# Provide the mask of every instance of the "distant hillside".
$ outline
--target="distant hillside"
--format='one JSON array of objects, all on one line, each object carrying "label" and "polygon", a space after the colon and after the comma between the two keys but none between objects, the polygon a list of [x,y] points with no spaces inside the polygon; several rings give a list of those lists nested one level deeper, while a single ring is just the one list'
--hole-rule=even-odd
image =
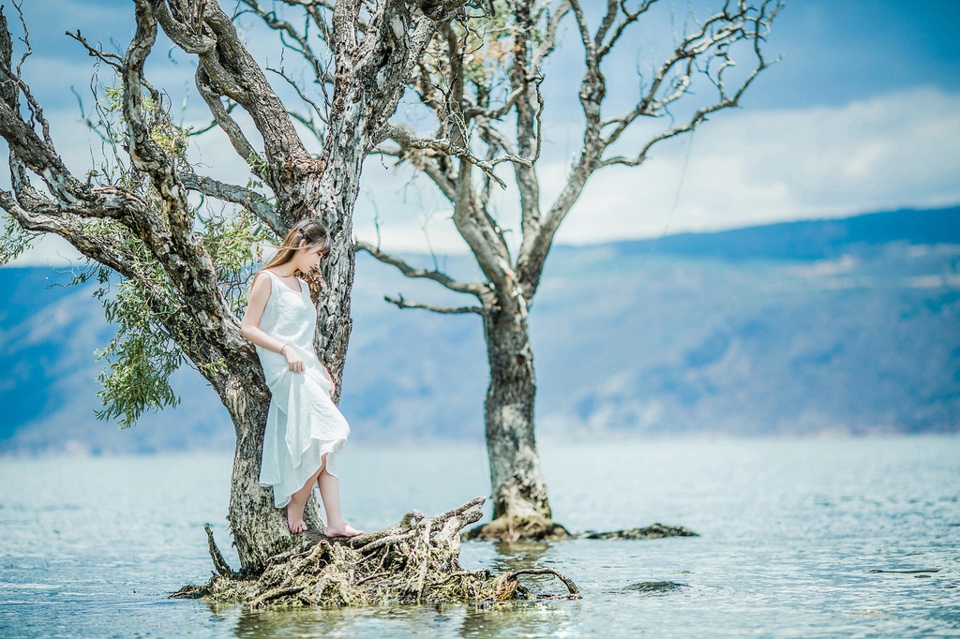
[{"label": "distant hillside", "polygon": [[[836,220],[780,224],[725,232],[583,247],[559,247],[552,253],[531,316],[538,384],[538,432],[541,438],[602,437],[609,434],[699,432],[756,435],[832,432],[958,432],[960,426],[960,207],[936,211],[900,211]],[[183,395],[182,406],[149,416],[128,432],[93,420],[100,363],[92,355],[112,335],[89,285],[67,288],[49,285],[69,279],[48,269],[0,269],[0,285],[7,294],[0,311],[0,406],[0,452],[131,451],[232,447],[233,430],[213,391],[189,368],[178,373],[175,385]],[[429,438],[481,440],[486,364],[479,318],[399,310],[381,301],[384,294],[403,292],[408,299],[452,301],[438,286],[410,281],[361,254],[353,303],[355,324],[344,381],[343,409],[358,441],[391,442]],[[466,257],[443,258],[443,267],[467,275],[476,269]]]},{"label": "distant hillside", "polygon": [[815,260],[836,258],[846,253],[859,252],[890,243],[901,242],[917,245],[960,244],[960,206],[936,210],[902,210],[864,215],[841,219],[790,222],[712,233],[683,233],[652,240],[620,242],[615,245],[620,254],[630,254],[647,251],[663,254],[704,258],[713,257],[731,260],[755,259],[796,260]]}]

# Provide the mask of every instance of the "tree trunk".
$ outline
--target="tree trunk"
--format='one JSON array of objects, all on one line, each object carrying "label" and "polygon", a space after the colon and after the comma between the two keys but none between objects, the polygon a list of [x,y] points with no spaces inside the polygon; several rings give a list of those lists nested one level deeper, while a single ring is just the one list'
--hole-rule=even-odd
[{"label": "tree trunk", "polygon": [[[358,193],[365,146],[363,134],[368,121],[365,117],[344,117],[350,113],[364,114],[362,94],[338,86],[323,152],[320,158],[301,160],[287,166],[287,179],[290,184],[290,201],[303,203],[327,226],[332,238],[332,251],[322,265],[326,285],[317,299],[318,323],[314,342],[320,360],[328,367],[336,382],[335,403],[339,398],[341,378],[352,326],[350,299],[353,284],[355,256],[351,234],[353,208]],[[231,415],[237,432],[229,517],[236,547],[244,570],[260,570],[266,558],[284,551],[298,543],[298,537],[289,533],[284,510],[274,508],[272,491],[259,485],[264,432],[270,396],[259,370],[234,383],[244,390],[235,392],[229,384],[220,396]],[[315,497],[311,493],[304,515],[309,530],[324,531]]]},{"label": "tree trunk", "polygon": [[536,388],[532,349],[526,315],[523,308],[515,308],[508,310],[496,310],[485,316],[484,326],[491,377],[485,403],[486,437],[491,479],[494,519],[551,520],[551,510],[548,502],[546,485],[541,472],[534,431],[534,407]]},{"label": "tree trunk", "polygon": [[[234,424],[236,433],[236,445],[231,482],[231,492],[228,519],[241,564],[241,573],[257,573],[262,569],[267,558],[285,551],[300,542],[300,536],[291,534],[288,529],[285,510],[275,508],[272,489],[260,486],[259,479],[265,428],[270,401],[270,394],[263,380],[261,369],[249,369],[243,377],[236,375],[224,383],[216,384],[221,399],[228,411]],[[312,494],[304,511],[304,519],[310,529],[323,533],[324,527],[316,501]]]}]

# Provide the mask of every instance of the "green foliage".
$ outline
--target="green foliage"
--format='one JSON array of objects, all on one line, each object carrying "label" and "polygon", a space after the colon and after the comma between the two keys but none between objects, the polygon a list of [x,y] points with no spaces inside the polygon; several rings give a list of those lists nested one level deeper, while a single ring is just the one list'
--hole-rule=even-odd
[{"label": "green foliage", "polygon": [[105,408],[96,412],[97,419],[118,419],[122,429],[132,426],[146,410],[178,405],[180,400],[169,383],[169,378],[183,363],[184,355],[158,323],[155,316],[145,304],[145,300],[141,292],[124,280],[113,298],[102,297],[107,319],[118,324],[118,333],[106,348],[96,353],[98,360],[106,358],[112,366],[98,377],[102,389],[97,393]]},{"label": "green foliage", "polygon": [[[262,245],[269,242],[276,243],[277,239],[263,223],[246,208],[238,211],[222,211],[199,216],[203,227],[198,232],[203,246],[215,265],[222,290],[235,314],[241,315],[247,305],[250,279],[253,273],[253,266],[262,261]],[[248,189],[255,185],[248,183]]]},{"label": "green foliage", "polygon": [[[106,360],[110,366],[98,377],[101,387],[98,395],[104,408],[96,412],[97,418],[105,420],[117,419],[122,428],[133,426],[145,412],[179,404],[180,399],[170,384],[170,376],[189,360],[180,346],[192,343],[192,336],[184,333],[171,333],[169,327],[177,324],[175,316],[189,311],[169,283],[162,268],[139,239],[131,239],[127,236],[126,242],[137,256],[136,269],[148,284],[122,279],[114,286],[109,269],[100,268],[101,287],[97,293],[103,304],[106,320],[117,325],[117,334],[105,349],[97,352],[97,360]],[[235,314],[241,315],[247,304],[248,284],[255,264],[261,260],[260,245],[275,239],[258,219],[246,209],[235,211],[228,209],[203,215],[199,206],[195,213],[199,221],[196,234],[215,265],[223,293]],[[208,375],[216,373],[217,365],[193,362],[200,372]],[[110,233],[114,221],[101,221],[103,234]]]},{"label": "green foliage", "polygon": [[[111,280],[112,271],[104,267],[98,267],[97,274],[101,286],[95,294],[102,302],[106,320],[117,325],[117,333],[105,349],[96,352],[97,360],[107,360],[109,367],[98,378],[101,388],[98,394],[104,409],[96,411],[97,418],[104,420],[118,419],[121,428],[133,426],[144,412],[178,405],[180,400],[170,385],[169,378],[184,363],[185,355],[177,343],[188,336],[170,334],[166,326],[177,324],[163,321],[185,311],[166,279],[162,269],[139,239],[129,239],[124,240],[137,258],[136,268],[143,276],[145,283],[122,279],[115,284]],[[116,231],[112,221],[104,221],[100,229],[105,235]]]},{"label": "green foliage", "polygon": [[[106,267],[95,267],[101,285],[96,294],[103,304],[106,319],[117,326],[117,333],[105,349],[97,351],[96,357],[109,364],[99,377],[102,408],[95,413],[101,420],[117,420],[122,428],[132,427],[144,413],[178,405],[181,400],[170,384],[170,377],[189,360],[183,349],[193,343],[193,337],[170,329],[183,324],[176,321],[178,315],[190,312],[169,282],[161,265],[142,242],[114,220],[105,219],[89,222],[87,229],[124,246],[136,257],[131,269],[139,275],[134,281],[119,277]],[[259,245],[273,238],[253,214],[237,207],[224,207],[216,213],[201,200],[186,213],[197,221],[195,233],[214,264],[223,292],[234,312],[239,314],[246,305],[247,283],[253,264],[260,259]],[[115,155],[87,175],[89,179],[116,186],[137,194],[156,210],[162,212],[166,206],[147,176],[125,165],[118,151],[126,146],[126,125],[123,115],[123,86],[101,86],[96,105],[99,121],[96,125]],[[187,168],[188,132],[173,123],[161,95],[144,92],[142,116],[149,127],[151,139],[180,167]],[[214,374],[218,365],[192,362],[204,374]],[[263,187],[250,182],[248,188]]]},{"label": "green foliage", "polygon": [[0,211],[0,219],[3,225],[2,235],[0,235],[0,266],[7,264],[32,246],[41,234],[25,230],[9,215],[4,212]]},{"label": "green foliage", "polygon": [[[179,404],[180,399],[170,384],[171,375],[187,362],[208,376],[220,373],[223,361],[189,361],[188,354],[204,353],[185,314],[191,312],[160,263],[141,238],[119,222],[109,217],[83,220],[83,234],[97,244],[118,247],[128,259],[123,271],[135,274],[128,279],[93,261],[72,281],[75,285],[96,277],[100,284],[95,295],[102,303],[107,321],[116,325],[117,333],[107,346],[94,354],[107,365],[99,376],[101,409],[95,412],[98,419],[117,420],[122,429],[134,425],[144,413]],[[231,204],[218,208],[195,195],[186,211],[170,211],[148,175],[134,167],[129,158],[129,128],[124,109],[126,90],[119,75],[104,83],[95,75],[92,84],[95,112],[88,117],[79,94],[81,122],[98,136],[102,148],[90,150],[94,165],[85,174],[90,186],[115,186],[140,198],[163,219],[168,215],[185,215],[193,222],[195,238],[209,255],[224,296],[235,314],[241,314],[247,303],[248,284],[255,264],[261,260],[261,246],[276,239],[251,211]],[[172,122],[168,97],[144,83],[139,116],[149,130],[150,139],[168,156],[176,171],[189,170],[188,131]],[[42,234],[25,231],[14,219],[4,214],[0,224],[0,266],[18,256]],[[260,191],[264,184],[248,182],[247,189]]]}]

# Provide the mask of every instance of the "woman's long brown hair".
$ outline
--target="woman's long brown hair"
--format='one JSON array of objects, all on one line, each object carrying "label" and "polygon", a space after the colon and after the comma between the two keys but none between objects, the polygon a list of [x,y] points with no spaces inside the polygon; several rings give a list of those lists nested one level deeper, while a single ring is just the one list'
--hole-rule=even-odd
[{"label": "woman's long brown hair", "polygon": [[[287,234],[277,251],[264,265],[263,269],[273,268],[291,262],[296,252],[319,246],[323,247],[321,253],[324,258],[329,254],[332,248],[332,241],[329,233],[325,226],[313,219],[303,219],[296,223]],[[325,284],[322,276],[318,269],[312,269],[309,273],[297,272],[298,276],[306,281],[310,289],[311,298],[316,302],[320,291]],[[305,241],[304,246],[300,246],[301,239]]]}]

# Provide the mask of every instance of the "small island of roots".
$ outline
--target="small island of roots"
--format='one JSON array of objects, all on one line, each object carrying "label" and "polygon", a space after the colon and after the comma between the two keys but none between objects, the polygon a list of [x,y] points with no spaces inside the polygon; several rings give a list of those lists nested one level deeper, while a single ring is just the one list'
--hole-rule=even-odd
[{"label": "small island of roots", "polygon": [[[171,596],[175,598],[200,598],[211,601],[241,603],[256,607],[298,607],[317,606],[332,607],[453,602],[499,602],[530,599],[580,599],[576,585],[558,571],[548,568],[523,569],[494,576],[488,569],[464,570],[459,563],[460,542],[463,529],[481,518],[484,498],[478,497],[457,508],[429,518],[418,510],[411,510],[397,523],[383,530],[348,539],[330,538],[308,531],[294,549],[270,558],[260,574],[239,574],[230,569],[214,542],[210,527],[206,527],[211,555],[216,571],[208,583],[200,586],[186,586]],[[523,575],[552,575],[562,583],[567,591],[557,594],[538,593],[518,581]]]}]

